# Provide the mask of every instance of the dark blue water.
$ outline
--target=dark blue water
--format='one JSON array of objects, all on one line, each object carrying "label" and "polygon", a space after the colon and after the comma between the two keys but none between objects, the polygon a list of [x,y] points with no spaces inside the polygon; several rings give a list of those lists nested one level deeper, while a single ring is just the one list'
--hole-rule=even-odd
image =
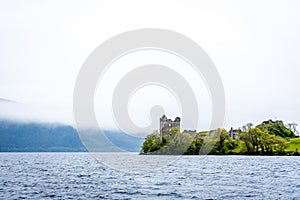
[{"label": "dark blue water", "polygon": [[[0,153],[0,199],[98,199],[102,198],[107,199],[220,199],[300,199],[300,157],[264,157],[230,156],[210,156],[200,160],[198,156],[185,156],[161,170],[150,173],[133,175],[117,171],[103,165],[87,153]],[[163,155],[157,159],[164,159]]]}]

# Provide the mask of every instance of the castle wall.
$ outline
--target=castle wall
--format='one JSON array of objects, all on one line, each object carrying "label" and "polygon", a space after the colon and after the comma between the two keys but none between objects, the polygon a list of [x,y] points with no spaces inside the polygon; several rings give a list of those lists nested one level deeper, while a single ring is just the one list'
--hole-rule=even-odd
[{"label": "castle wall", "polygon": [[160,131],[161,137],[165,136],[165,135],[169,134],[170,129],[175,127],[179,129],[180,131],[180,121],[181,121],[179,117],[175,117],[177,118],[173,121],[170,119],[168,119],[164,114],[161,119],[160,117]]}]

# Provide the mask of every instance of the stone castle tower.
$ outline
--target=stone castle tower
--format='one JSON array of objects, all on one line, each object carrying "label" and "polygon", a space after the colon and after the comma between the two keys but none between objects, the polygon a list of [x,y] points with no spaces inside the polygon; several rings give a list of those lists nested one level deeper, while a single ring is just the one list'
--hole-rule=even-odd
[{"label": "stone castle tower", "polygon": [[164,135],[169,134],[170,129],[174,127],[178,128],[180,131],[180,124],[181,120],[180,117],[176,117],[174,121],[173,122],[170,118],[169,120],[164,114],[160,119],[160,131],[161,137],[166,136]]}]

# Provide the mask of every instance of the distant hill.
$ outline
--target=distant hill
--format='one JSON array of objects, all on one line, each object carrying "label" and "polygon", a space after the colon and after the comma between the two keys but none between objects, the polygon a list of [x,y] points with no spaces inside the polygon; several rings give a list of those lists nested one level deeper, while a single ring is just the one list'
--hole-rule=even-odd
[{"label": "distant hill", "polygon": [[296,136],[294,132],[289,129],[284,125],[283,121],[279,120],[274,121],[270,119],[270,120],[262,122],[261,124],[257,125],[257,127],[262,129],[266,128],[270,134],[275,134],[273,135],[279,136],[283,138],[288,138],[286,137],[293,138]]},{"label": "distant hill", "polygon": [[[85,146],[83,145],[77,132],[73,127],[69,125],[57,124],[35,123],[27,123],[17,122],[6,120],[0,120],[0,152],[85,152],[86,150]],[[143,139],[133,137],[124,133],[115,131],[105,131],[106,135],[114,145],[111,146],[115,145],[123,150],[133,152],[138,152],[143,141]],[[97,148],[98,151],[114,151],[111,149],[104,147],[102,148]]]}]

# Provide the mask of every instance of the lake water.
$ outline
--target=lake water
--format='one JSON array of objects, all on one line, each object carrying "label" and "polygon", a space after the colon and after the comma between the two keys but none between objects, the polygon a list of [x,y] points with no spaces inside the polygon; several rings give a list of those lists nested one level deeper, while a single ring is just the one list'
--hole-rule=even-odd
[{"label": "lake water", "polygon": [[[300,199],[300,157],[226,156],[208,156],[204,158],[197,156],[183,156],[161,169],[146,173],[132,174],[119,171],[106,166],[87,153],[0,153],[0,199],[99,199],[164,199],[242,199],[246,198],[255,199]],[[158,161],[169,158],[167,156],[152,157]],[[123,163],[129,167],[131,163]],[[118,156],[112,154],[111,158]]]}]

